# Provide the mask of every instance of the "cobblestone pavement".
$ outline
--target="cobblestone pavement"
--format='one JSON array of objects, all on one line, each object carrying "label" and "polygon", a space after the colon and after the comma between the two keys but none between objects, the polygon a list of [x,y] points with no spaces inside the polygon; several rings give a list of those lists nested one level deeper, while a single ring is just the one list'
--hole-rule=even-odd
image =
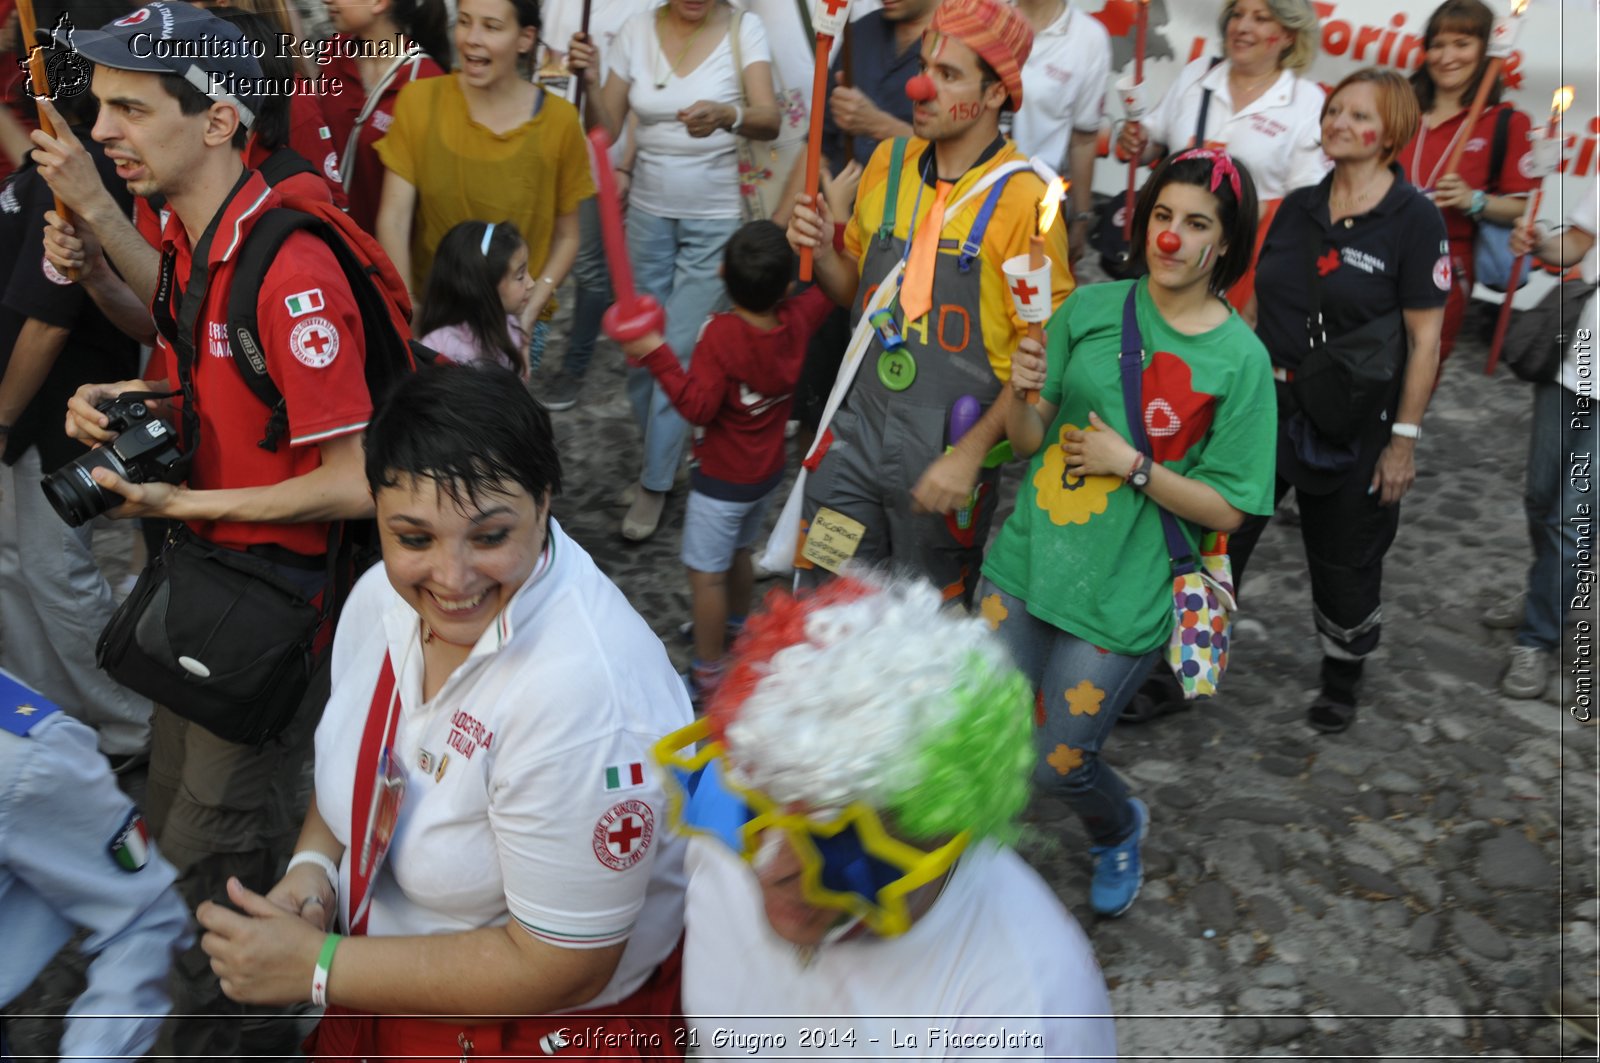
[{"label": "cobblestone pavement", "polygon": [[[1053,800],[1036,801],[1024,850],[1091,934],[1112,990],[1122,1051],[1128,1058],[1551,1058],[1592,1050],[1542,1014],[1540,1001],[1560,980],[1593,996],[1600,903],[1596,898],[1597,730],[1575,724],[1554,701],[1511,701],[1495,692],[1511,633],[1481,628],[1475,612],[1522,583],[1528,552],[1520,500],[1530,393],[1507,375],[1484,378],[1482,344],[1466,340],[1448,367],[1419,450],[1419,476],[1387,563],[1385,641],[1370,665],[1359,721],[1343,736],[1319,736],[1304,724],[1319,662],[1297,529],[1275,521],[1257,551],[1230,672],[1216,700],[1141,728],[1120,727],[1106,753],[1151,808],[1147,880],[1139,903],[1120,921],[1096,921],[1087,909],[1087,846],[1079,826]],[[620,354],[605,344],[578,409],[554,415],[567,481],[555,512],[686,664],[674,630],[688,615],[688,591],[676,556],[685,496],[675,491],[656,539],[636,546],[621,539],[618,494],[636,470],[639,448],[622,390]],[[61,961],[11,1011],[59,1013],[69,1003],[78,964]],[[19,1051],[46,1051],[55,1023],[36,1018],[12,1025]],[[130,535],[105,535],[107,560],[125,572]]]}]

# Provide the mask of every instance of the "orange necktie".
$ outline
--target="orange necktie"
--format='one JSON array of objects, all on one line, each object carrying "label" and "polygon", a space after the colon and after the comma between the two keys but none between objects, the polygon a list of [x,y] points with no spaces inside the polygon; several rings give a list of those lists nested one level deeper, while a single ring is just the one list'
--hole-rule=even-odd
[{"label": "orange necktie", "polygon": [[938,180],[936,184],[936,196],[926,217],[915,233],[900,295],[901,306],[904,312],[904,325],[908,325],[920,318],[930,310],[932,305],[932,290],[937,252],[944,221],[945,205],[954,183]]}]

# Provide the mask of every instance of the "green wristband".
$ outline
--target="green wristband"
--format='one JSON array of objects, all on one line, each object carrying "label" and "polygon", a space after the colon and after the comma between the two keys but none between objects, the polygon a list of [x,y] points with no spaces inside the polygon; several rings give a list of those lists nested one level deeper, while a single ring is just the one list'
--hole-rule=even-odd
[{"label": "green wristband", "polygon": [[326,994],[331,970],[331,964],[336,950],[342,938],[341,934],[329,932],[323,943],[314,970],[312,984],[312,1004],[324,1008],[327,1004]]}]

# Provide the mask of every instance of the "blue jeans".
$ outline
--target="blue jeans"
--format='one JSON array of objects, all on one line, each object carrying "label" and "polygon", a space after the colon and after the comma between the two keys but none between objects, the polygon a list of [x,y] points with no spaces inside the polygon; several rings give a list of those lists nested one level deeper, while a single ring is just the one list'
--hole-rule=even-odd
[{"label": "blue jeans", "polygon": [[[653,296],[664,306],[666,317],[665,339],[682,366],[688,367],[696,340],[707,317],[727,305],[719,268],[724,245],[741,224],[739,217],[677,220],[658,217],[632,206],[627,217],[628,247],[638,289]],[[650,491],[665,492],[671,488],[681,457],[688,427],[646,369],[634,366],[628,370],[627,386],[630,402],[644,436],[644,455],[639,484]]]},{"label": "blue jeans", "polygon": [[580,201],[578,211],[580,242],[579,249],[572,271],[575,283],[573,318],[566,351],[563,360],[563,372],[576,379],[583,379],[590,365],[603,314],[613,300],[607,260],[600,228],[597,199],[590,197]]},{"label": "blue jeans", "polygon": [[1579,476],[1572,475],[1572,460],[1581,454],[1585,465],[1594,459],[1596,434],[1592,412],[1582,415],[1583,431],[1571,427],[1578,417],[1577,396],[1555,381],[1534,384],[1533,411],[1525,490],[1525,510],[1534,558],[1528,572],[1524,620],[1516,635],[1517,644],[1554,652],[1559,646],[1563,616],[1577,594],[1578,527],[1571,519],[1581,501],[1594,501],[1592,469]]},{"label": "blue jeans", "polygon": [[1025,602],[1002,591],[985,578],[979,590],[984,616],[1002,615],[990,602],[993,595],[1004,612],[996,630],[1022,673],[1042,698],[1035,708],[1035,737],[1039,756],[1033,778],[1039,789],[1059,797],[1078,815],[1094,845],[1114,845],[1127,839],[1136,826],[1126,784],[1099,756],[1120,715],[1161,653],[1159,649],[1136,657],[1106,652],[1028,613]]}]

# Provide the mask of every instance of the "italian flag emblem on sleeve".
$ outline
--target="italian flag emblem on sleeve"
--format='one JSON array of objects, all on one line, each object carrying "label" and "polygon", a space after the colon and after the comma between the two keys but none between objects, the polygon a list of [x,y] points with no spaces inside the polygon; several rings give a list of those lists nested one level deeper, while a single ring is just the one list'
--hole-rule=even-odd
[{"label": "italian flag emblem on sleeve", "polygon": [[319,287],[285,297],[285,305],[291,317],[298,317],[311,313],[322,310],[325,306],[323,295]]},{"label": "italian flag emblem on sleeve", "polygon": [[607,766],[604,771],[604,788],[606,792],[636,789],[642,787],[645,782],[644,766],[641,761]]},{"label": "italian flag emblem on sleeve", "polygon": [[150,855],[150,832],[144,816],[134,808],[108,846],[110,854],[117,867],[126,872],[137,872],[147,865]]}]

